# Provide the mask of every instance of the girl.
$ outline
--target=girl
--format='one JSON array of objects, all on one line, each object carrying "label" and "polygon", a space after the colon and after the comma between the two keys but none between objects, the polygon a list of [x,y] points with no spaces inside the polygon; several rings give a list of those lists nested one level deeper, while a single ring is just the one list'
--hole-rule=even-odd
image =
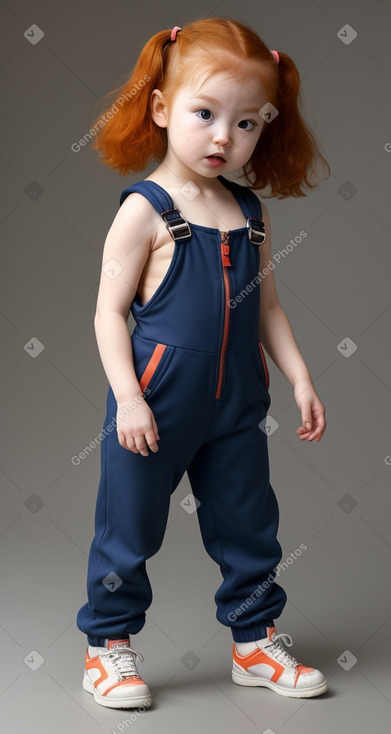
[{"label": "girl", "polygon": [[[300,663],[282,646],[281,637],[293,644],[289,634],[277,634],[274,622],[286,604],[286,592],[275,581],[275,570],[283,554],[277,538],[279,515],[277,500],[269,479],[266,417],[270,404],[268,369],[263,347],[292,385],[303,424],[296,430],[301,440],[319,441],[325,429],[325,413],[276,292],[271,259],[269,211],[256,192],[270,186],[270,197],[304,196],[303,187],[314,188],[307,176],[318,159],[329,169],[298,109],[299,74],[290,56],[269,50],[255,32],[233,19],[209,18],[159,32],[147,42],[128,81],[113,93],[113,103],[94,125],[99,134],[93,142],[105,163],[122,173],[143,170],[151,158],[160,163],[151,175],[123,190],[118,211],[106,239],[95,320],[97,343],[109,384],[101,453],[101,473],[88,569],[88,602],[78,611],[77,627],[88,636],[83,686],[103,706],[122,708],[151,704],[150,691],[136,669],[136,657],[144,657],[130,645],[130,636],[140,631],[153,598],[145,563],[162,546],[171,496],[186,471],[197,503],[197,515],[206,552],[219,564],[224,581],[215,594],[217,620],[231,628],[233,639],[233,682],[246,686],[265,686],[284,696],[313,697],[328,690],[323,673]],[[241,171],[249,185],[238,185],[225,175]],[[127,321],[130,309],[137,325],[129,336]]]}]

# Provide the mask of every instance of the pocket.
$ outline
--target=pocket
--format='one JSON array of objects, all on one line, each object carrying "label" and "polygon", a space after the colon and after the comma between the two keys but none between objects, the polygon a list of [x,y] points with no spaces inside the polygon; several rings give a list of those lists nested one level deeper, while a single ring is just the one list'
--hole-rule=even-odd
[{"label": "pocket", "polygon": [[258,345],[261,358],[262,366],[264,374],[266,389],[269,390],[270,378],[266,360],[261,341],[258,341]]},{"label": "pocket", "polygon": [[145,397],[148,399],[161,382],[166,374],[174,352],[175,351],[175,347],[171,345],[166,345],[162,343],[156,343],[151,355],[148,360],[146,365],[139,380],[140,387],[143,392],[145,392]]}]

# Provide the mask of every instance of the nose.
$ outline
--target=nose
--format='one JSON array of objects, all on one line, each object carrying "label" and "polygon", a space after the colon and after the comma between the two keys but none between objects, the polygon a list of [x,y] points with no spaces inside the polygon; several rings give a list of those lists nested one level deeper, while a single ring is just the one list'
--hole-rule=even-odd
[{"label": "nose", "polygon": [[232,144],[231,138],[229,132],[229,127],[226,125],[220,122],[215,128],[213,132],[213,141],[216,145],[220,145],[229,146]]}]

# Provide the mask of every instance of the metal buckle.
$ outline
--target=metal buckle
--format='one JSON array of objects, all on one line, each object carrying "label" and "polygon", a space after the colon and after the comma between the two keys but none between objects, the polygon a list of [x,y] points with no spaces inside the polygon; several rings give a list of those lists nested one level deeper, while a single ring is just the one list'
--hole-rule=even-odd
[{"label": "metal buckle", "polygon": [[266,238],[265,226],[263,220],[258,218],[254,218],[248,217],[246,223],[248,230],[248,235],[251,242],[255,245],[261,245],[265,242]]},{"label": "metal buckle", "polygon": [[191,231],[190,227],[188,223],[182,216],[178,209],[170,209],[160,213],[165,222],[168,230],[171,236],[175,240],[179,240],[187,238],[191,236]]}]

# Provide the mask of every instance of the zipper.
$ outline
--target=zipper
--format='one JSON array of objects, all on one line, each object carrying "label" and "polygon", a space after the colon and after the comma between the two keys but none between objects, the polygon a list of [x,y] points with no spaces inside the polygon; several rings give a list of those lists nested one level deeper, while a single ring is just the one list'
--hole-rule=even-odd
[{"label": "zipper", "polygon": [[224,288],[224,321],[223,336],[220,349],[219,358],[219,366],[217,387],[215,396],[217,400],[221,395],[225,367],[227,344],[228,344],[230,317],[230,310],[229,306],[230,294],[230,283],[227,268],[232,266],[229,257],[229,231],[220,231],[221,237],[220,248]]}]

